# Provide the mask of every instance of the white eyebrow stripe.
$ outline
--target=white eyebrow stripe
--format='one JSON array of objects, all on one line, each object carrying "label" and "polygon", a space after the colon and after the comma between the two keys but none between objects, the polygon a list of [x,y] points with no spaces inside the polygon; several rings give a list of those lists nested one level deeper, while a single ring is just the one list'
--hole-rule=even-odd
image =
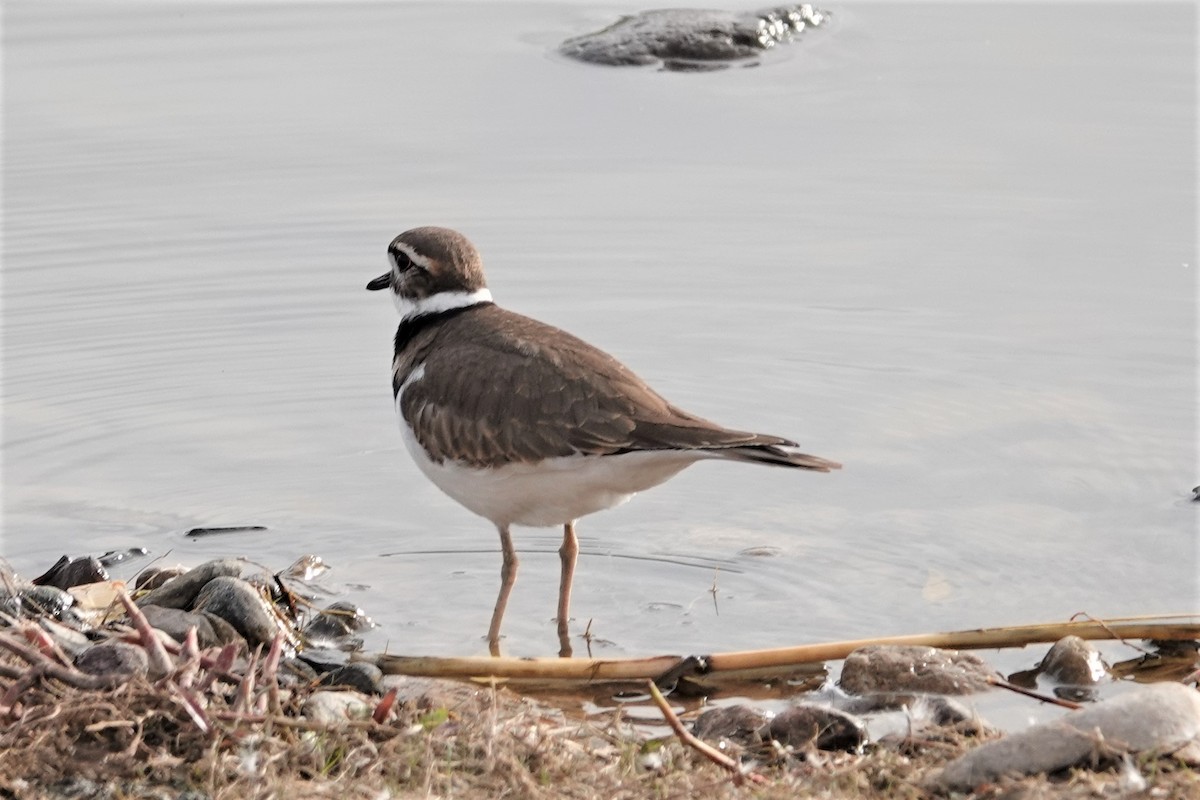
[{"label": "white eyebrow stripe", "polygon": [[399,269],[395,262],[394,250],[399,250],[405,253],[413,263],[422,268],[428,270],[432,263],[431,259],[415,250],[403,242],[394,242],[388,251],[388,259],[393,268]]}]

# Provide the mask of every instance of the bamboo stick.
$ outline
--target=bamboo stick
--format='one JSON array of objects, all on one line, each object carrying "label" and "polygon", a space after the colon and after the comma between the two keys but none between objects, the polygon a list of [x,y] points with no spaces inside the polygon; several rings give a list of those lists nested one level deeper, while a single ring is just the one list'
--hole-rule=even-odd
[{"label": "bamboo stick", "polygon": [[[697,658],[696,671],[711,679],[722,673],[740,673],[738,679],[766,670],[795,671],[803,667],[843,659],[857,648],[872,645],[917,645],[951,649],[974,649],[1016,647],[1056,641],[1069,635],[1092,640],[1154,639],[1159,640],[1200,640],[1200,615],[1171,615],[1100,620],[1085,620],[885,637],[716,654]],[[616,659],[477,657],[452,658],[381,655],[373,659],[384,673],[436,677],[581,682],[603,682],[653,679],[681,666],[682,657],[669,655],[650,658]]]}]

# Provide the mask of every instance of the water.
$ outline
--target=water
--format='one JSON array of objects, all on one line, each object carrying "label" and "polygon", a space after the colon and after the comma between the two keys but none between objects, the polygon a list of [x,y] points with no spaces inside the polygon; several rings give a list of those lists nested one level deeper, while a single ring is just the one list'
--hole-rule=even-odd
[{"label": "water", "polygon": [[[427,484],[403,451],[390,403],[391,304],[364,289],[397,231],[427,223],[463,229],[483,251],[494,295],[507,306],[562,326],[616,354],[680,406],[733,426],[789,436],[847,467],[833,476],[705,463],[619,509],[584,519],[575,597],[576,633],[590,620],[598,656],[717,651],[1066,618],[1197,610],[1196,395],[1195,8],[1149,3],[1126,17],[1076,4],[834,4],[835,21],[758,67],[694,75],[597,68],[557,58],[553,46],[635,7],[508,3],[148,4],[10,3],[4,7],[3,554],[28,575],[69,554],[143,545],[170,563],[241,554],[278,570],[303,553],[320,553],[335,569],[319,581],[329,597],[356,600],[381,624],[371,644],[402,653],[481,654],[500,564],[496,533]],[[522,571],[505,622],[507,653],[553,655],[558,532],[519,530]],[[187,540],[189,527],[255,524],[267,532]]]}]

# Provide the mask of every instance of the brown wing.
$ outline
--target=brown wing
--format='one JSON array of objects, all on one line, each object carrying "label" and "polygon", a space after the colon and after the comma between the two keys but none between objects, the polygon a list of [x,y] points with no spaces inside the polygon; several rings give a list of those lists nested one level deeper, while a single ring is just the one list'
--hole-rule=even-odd
[{"label": "brown wing", "polygon": [[434,459],[448,458],[478,466],[512,462],[535,462],[546,458],[583,453],[597,455],[645,450],[768,447],[794,444],[785,439],[726,429],[672,406],[614,358],[565,332],[491,305],[446,321],[435,330],[413,358],[424,365],[424,378],[410,384],[401,395],[400,411]]}]

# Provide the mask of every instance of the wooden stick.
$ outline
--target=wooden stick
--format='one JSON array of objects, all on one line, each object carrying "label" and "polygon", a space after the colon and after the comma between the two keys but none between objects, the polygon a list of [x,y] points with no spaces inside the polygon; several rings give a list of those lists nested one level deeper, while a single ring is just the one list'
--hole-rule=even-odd
[{"label": "wooden stick", "polygon": [[759,785],[766,784],[767,780],[762,775],[746,770],[735,760],[699,739],[686,729],[652,680],[647,680],[647,684],[651,697],[678,738],[686,745],[694,749],[709,760],[731,773],[735,784],[739,785],[745,778]]},{"label": "wooden stick", "polygon": [[[1024,646],[1029,644],[1054,642],[1070,634],[1090,640],[1118,639],[1200,640],[1200,614],[1098,621],[1089,620],[886,637],[717,654],[698,659],[706,676],[713,678],[721,673],[789,669],[843,659],[859,647],[874,645],[918,645],[952,649],[983,649]],[[435,677],[590,682],[633,681],[657,678],[678,665],[682,658],[673,656],[633,659],[536,658],[486,657],[448,658],[380,655],[374,661],[385,673]]]}]

